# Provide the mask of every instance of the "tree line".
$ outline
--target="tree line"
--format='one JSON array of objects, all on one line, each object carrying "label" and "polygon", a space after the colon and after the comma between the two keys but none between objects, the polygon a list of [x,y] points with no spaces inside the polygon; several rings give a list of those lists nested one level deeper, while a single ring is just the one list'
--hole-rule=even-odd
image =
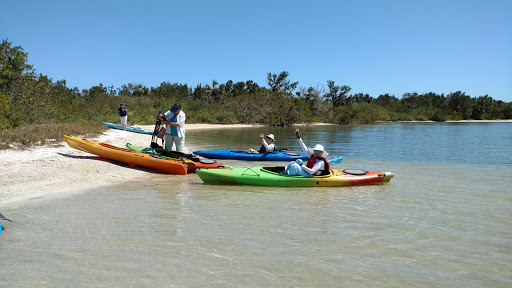
[{"label": "tree line", "polygon": [[6,39],[0,43],[0,130],[6,130],[30,124],[70,123],[93,124],[118,121],[117,109],[120,102],[129,108],[129,123],[150,124],[154,122],[159,111],[166,111],[174,102],[180,102],[187,114],[187,123],[256,123],[277,126],[286,126],[295,123],[320,122],[343,124],[367,124],[379,121],[418,121],[473,120],[512,119],[512,102],[498,101],[487,95],[474,97],[460,91],[443,94],[430,93],[420,94],[413,92],[404,94],[399,98],[389,94],[384,94],[374,97],[364,93],[350,94],[351,88],[347,85],[338,85],[332,80],[326,81],[326,86],[318,87],[300,87],[298,82],[293,82],[288,72],[284,71],[277,74],[268,73],[265,87],[251,80],[245,81],[220,83],[214,80],[210,83],[197,85],[193,88],[187,84],[163,82],[157,87],[149,87],[136,83],[129,83],[116,88],[99,84],[88,89],[68,88],[65,80],[55,81],[47,76],[36,72],[32,65],[27,63],[28,55],[21,46],[14,46]]}]

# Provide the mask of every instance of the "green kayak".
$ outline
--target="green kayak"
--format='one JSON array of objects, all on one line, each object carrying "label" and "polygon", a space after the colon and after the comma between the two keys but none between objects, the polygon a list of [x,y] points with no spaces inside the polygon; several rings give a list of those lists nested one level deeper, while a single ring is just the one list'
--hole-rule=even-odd
[{"label": "green kayak", "polygon": [[201,168],[196,170],[197,175],[201,178],[204,183],[209,184],[234,185],[248,185],[271,186],[308,187],[346,186],[353,185],[363,185],[389,182],[393,178],[394,174],[390,172],[383,172],[347,169],[338,169],[332,168],[329,175],[309,177],[284,175],[283,172],[285,167],[276,166],[278,167],[258,167],[236,168],[231,167],[216,169],[209,169]]}]

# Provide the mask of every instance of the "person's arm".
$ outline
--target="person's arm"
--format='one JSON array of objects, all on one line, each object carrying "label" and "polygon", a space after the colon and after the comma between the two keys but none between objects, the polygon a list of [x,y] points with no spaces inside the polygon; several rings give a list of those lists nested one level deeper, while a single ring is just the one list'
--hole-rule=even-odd
[{"label": "person's arm", "polygon": [[265,148],[266,153],[267,152],[271,151],[270,148],[271,148],[268,143],[267,143],[265,139],[262,139],[262,144]]},{"label": "person's arm", "polygon": [[184,128],[185,122],[185,114],[182,112],[177,115],[177,122],[166,122],[167,124],[172,126]]},{"label": "person's arm", "polygon": [[296,129],[295,132],[295,134],[299,143],[300,146],[303,151],[308,157],[309,159],[313,154],[307,149],[309,148],[305,145],[300,136],[299,129]]},{"label": "person's arm", "polygon": [[305,165],[301,165],[301,168],[308,173],[312,175],[313,175],[319,171],[324,169],[324,161],[317,161],[312,168],[310,168]]},{"label": "person's arm", "polygon": [[302,140],[303,139],[299,138],[297,139],[301,147],[301,148],[303,151],[308,157],[309,158],[313,155],[308,149],[308,148]]},{"label": "person's arm", "polygon": [[162,124],[165,125],[169,125],[172,123],[168,122],[168,120],[170,115],[169,114],[170,112],[168,111],[164,113],[163,112],[163,117],[161,117],[162,121]]},{"label": "person's arm", "polygon": [[177,116],[177,121],[175,126],[178,127],[184,128],[185,122],[185,118],[186,120],[185,114],[184,112],[180,112]]}]

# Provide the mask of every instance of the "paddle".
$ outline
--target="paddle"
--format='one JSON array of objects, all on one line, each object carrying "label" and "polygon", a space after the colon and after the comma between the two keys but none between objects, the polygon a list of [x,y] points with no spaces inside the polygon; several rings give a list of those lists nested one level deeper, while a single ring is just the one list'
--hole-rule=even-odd
[{"label": "paddle", "polygon": [[[164,144],[164,140],[163,135],[161,132],[165,133],[165,126],[164,128],[162,124],[162,117],[165,120],[165,118],[162,111],[159,111],[159,114],[155,123],[155,125],[150,146],[152,148],[163,148]],[[162,146],[158,145],[157,143],[159,138],[163,139],[162,140]],[[162,115],[161,119],[160,117]]]},{"label": "paddle", "polygon": [[5,221],[13,222],[5,217],[0,213],[0,219],[7,220]]},{"label": "paddle", "polygon": [[[343,156],[337,156],[330,159],[328,159],[330,166],[340,164],[343,160]],[[295,134],[297,138],[301,138],[300,135],[300,133],[298,129],[296,129],[295,132]]]},{"label": "paddle", "polygon": [[334,157],[330,159],[328,159],[329,163],[331,166],[334,165],[340,164],[343,160],[344,159],[343,156],[337,156],[335,157]]}]

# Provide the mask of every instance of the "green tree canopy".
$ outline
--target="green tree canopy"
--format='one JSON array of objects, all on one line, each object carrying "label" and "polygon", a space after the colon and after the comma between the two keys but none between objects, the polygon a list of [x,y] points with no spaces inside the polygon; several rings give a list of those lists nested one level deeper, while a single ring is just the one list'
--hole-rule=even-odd
[{"label": "green tree canopy", "polygon": [[12,46],[12,43],[5,39],[0,43],[0,92],[7,93],[17,84],[19,85],[22,80],[28,78],[34,78],[35,72],[32,65],[27,64],[28,55],[21,46]]},{"label": "green tree canopy", "polygon": [[277,93],[281,92],[290,93],[297,88],[298,82],[293,82],[293,83],[288,79],[289,73],[290,72],[284,71],[279,74],[279,75],[275,74],[271,74],[270,71],[267,75],[267,83],[271,89],[272,93]]}]

